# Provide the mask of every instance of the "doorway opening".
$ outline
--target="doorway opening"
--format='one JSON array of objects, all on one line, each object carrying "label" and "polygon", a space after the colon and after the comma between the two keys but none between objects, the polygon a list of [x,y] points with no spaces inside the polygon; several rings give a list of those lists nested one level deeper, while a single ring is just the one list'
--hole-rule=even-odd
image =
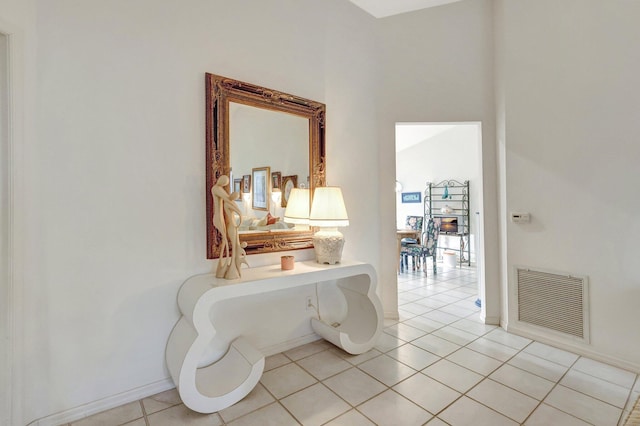
[{"label": "doorway opening", "polygon": [[[446,216],[446,221],[456,217],[457,224],[466,220],[466,228],[458,229],[454,232],[441,232],[437,240],[436,263],[437,273],[463,269],[474,273],[478,280],[482,279],[483,263],[482,248],[482,228],[479,224],[483,209],[482,142],[482,127],[480,122],[453,122],[439,123],[417,122],[398,122],[396,128],[396,229],[401,230],[408,228],[407,221],[409,217],[423,217],[423,232],[429,218]],[[449,195],[451,203],[447,203],[442,189],[455,182],[463,184],[469,182],[466,196],[468,216],[460,218],[464,211],[456,210],[463,205],[456,205],[455,196]],[[426,274],[433,279],[431,262],[424,266]],[[430,192],[428,183],[441,188],[436,196],[434,190]],[[415,273],[414,269],[406,267],[399,273]],[[437,196],[439,203],[428,204]],[[480,291],[477,292],[478,303],[481,303]],[[439,211],[446,206],[454,210]]]}]

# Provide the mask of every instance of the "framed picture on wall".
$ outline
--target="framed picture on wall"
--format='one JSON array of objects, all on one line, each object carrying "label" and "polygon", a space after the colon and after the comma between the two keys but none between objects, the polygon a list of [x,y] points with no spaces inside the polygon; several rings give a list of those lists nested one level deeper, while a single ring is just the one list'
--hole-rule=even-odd
[{"label": "framed picture on wall", "polygon": [[286,208],[289,196],[292,189],[297,187],[297,175],[292,175],[290,176],[284,176],[282,179],[282,186],[281,191],[282,189],[281,207]]},{"label": "framed picture on wall", "polygon": [[401,194],[402,198],[402,203],[421,203],[421,193],[419,192],[404,192]]},{"label": "framed picture on wall", "polygon": [[255,210],[263,210],[268,211],[269,207],[269,198],[271,178],[270,171],[270,167],[252,168],[252,208]]},{"label": "framed picture on wall", "polygon": [[244,175],[242,179],[242,192],[245,193],[250,193],[251,191],[251,175]]}]

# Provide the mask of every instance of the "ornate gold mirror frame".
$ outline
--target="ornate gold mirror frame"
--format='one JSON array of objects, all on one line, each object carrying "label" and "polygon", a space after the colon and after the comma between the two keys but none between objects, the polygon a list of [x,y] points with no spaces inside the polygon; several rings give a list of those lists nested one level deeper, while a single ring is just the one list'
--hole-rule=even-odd
[{"label": "ornate gold mirror frame", "polygon": [[[325,113],[326,109],[324,104],[274,90],[216,75],[207,73],[206,78],[206,189],[207,247],[207,259],[219,258],[221,236],[214,227],[212,218],[214,213],[211,189],[220,175],[229,175],[231,171],[229,136],[230,123],[229,118],[229,103],[233,102],[264,109],[292,114],[306,118],[309,122],[309,187],[311,195],[315,187],[326,185],[325,166]],[[245,250],[247,254],[254,254],[308,248],[312,247],[312,231],[276,231],[272,230],[241,235],[239,240],[247,244]],[[263,160],[256,159],[256,164]]]}]

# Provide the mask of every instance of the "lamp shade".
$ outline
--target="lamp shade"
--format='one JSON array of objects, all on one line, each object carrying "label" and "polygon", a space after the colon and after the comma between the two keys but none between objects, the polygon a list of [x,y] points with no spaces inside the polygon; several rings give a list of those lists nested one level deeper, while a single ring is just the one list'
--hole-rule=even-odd
[{"label": "lamp shade", "polygon": [[290,192],[284,216],[284,222],[305,225],[309,224],[309,189],[293,188]]},{"label": "lamp shade", "polygon": [[349,225],[347,213],[341,189],[338,187],[319,187],[315,189],[309,219],[309,224],[313,226],[324,227],[343,227]]}]

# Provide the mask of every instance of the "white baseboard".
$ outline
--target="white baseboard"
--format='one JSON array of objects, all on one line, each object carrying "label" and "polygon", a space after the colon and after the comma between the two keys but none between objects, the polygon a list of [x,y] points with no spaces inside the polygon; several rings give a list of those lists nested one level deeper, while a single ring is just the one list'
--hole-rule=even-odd
[{"label": "white baseboard", "polygon": [[491,325],[501,325],[500,318],[499,316],[481,316],[481,320],[486,324]]},{"label": "white baseboard", "polygon": [[265,357],[280,353],[297,347],[302,345],[316,341],[322,339],[321,337],[314,333],[306,335],[274,345],[258,349],[265,355]]},{"label": "white baseboard", "polygon": [[[169,377],[153,383],[95,401],[32,421],[28,426],[53,426],[73,422],[92,415],[163,392],[175,388],[175,385],[170,377]],[[317,334],[312,333],[291,340],[261,349],[262,353],[268,356],[283,352],[305,344],[322,339]]]},{"label": "white baseboard", "polygon": [[161,392],[175,388],[175,386],[171,378],[166,378],[147,385],[143,386],[111,396],[95,401],[30,422],[28,426],[54,426],[71,422],[135,401],[154,395]]},{"label": "white baseboard", "polygon": [[399,319],[399,313],[396,309],[396,311],[388,312],[384,312],[384,319],[397,320]]},{"label": "white baseboard", "polygon": [[509,332],[515,334],[538,341],[538,342],[546,344],[583,356],[632,372],[640,373],[640,364],[631,362],[607,355],[586,347],[582,344],[555,336],[528,330],[516,325],[508,325],[505,329]]}]

